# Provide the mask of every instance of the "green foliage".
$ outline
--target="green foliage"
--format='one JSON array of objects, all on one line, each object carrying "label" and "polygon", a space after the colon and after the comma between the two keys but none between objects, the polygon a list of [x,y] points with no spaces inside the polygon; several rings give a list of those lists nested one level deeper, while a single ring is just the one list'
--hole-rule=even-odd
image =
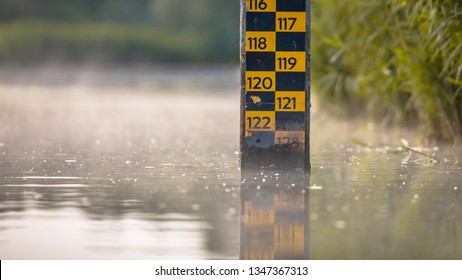
[{"label": "green foliage", "polygon": [[313,76],[314,84],[324,103],[335,105],[339,108],[352,108],[352,111],[362,107],[373,118],[381,118],[386,122],[408,122],[417,120],[428,136],[444,139],[455,139],[462,136],[462,3],[458,0],[384,0],[370,1],[366,0],[344,1],[325,0],[313,2],[313,51]]},{"label": "green foliage", "polygon": [[175,0],[70,0],[66,1],[58,0],[2,0],[0,4],[0,61],[16,61],[25,62],[50,60],[73,61],[90,60],[103,61],[154,62],[152,61],[183,62],[237,62],[239,58],[239,2],[224,0],[197,0],[193,1]]},{"label": "green foliage", "polygon": [[168,32],[150,27],[122,24],[110,24],[90,22],[70,23],[44,21],[30,22],[21,21],[0,25],[0,61],[19,60],[30,62],[48,60],[105,62],[118,61],[137,62],[146,61],[166,61],[170,62],[181,61],[197,61],[208,55],[203,51],[206,33],[179,32],[173,36]]}]

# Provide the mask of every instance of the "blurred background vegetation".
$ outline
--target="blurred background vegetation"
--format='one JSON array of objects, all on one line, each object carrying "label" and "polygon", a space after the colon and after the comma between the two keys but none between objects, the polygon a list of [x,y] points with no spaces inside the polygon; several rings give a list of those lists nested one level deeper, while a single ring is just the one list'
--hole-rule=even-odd
[{"label": "blurred background vegetation", "polygon": [[239,22],[239,1],[219,0],[197,0],[191,1],[175,0],[39,0],[1,0],[0,5],[0,61],[42,62],[51,60],[73,62],[191,62],[238,62]]},{"label": "blurred background vegetation", "polygon": [[[387,124],[408,124],[422,129],[427,137],[450,140],[461,139],[462,128],[462,0],[350,0],[346,1],[323,0],[312,2],[312,68],[314,89],[323,105],[343,114],[354,115],[359,112],[373,120],[380,120]],[[38,63],[53,61],[63,62],[130,63],[178,62],[205,63],[239,63],[239,0],[66,0],[0,0],[0,62]]]}]

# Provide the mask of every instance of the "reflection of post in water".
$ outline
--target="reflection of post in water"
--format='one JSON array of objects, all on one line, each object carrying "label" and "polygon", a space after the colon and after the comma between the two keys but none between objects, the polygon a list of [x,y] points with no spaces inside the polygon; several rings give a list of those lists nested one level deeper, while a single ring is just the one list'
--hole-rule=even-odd
[{"label": "reflection of post in water", "polygon": [[241,233],[241,242],[240,258],[257,260],[272,259],[308,259],[308,177],[300,173],[295,174],[279,173],[259,173],[257,174],[243,174],[243,179],[241,185],[241,219],[240,223]]}]

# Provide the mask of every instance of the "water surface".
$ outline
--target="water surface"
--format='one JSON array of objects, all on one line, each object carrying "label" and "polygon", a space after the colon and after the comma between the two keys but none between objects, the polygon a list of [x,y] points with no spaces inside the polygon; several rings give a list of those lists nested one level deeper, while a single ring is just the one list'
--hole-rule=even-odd
[{"label": "water surface", "polygon": [[[161,68],[67,68],[52,67],[41,69],[1,68],[0,92],[0,259],[235,259],[243,256],[243,246],[253,246],[247,255],[253,258],[271,258],[280,251],[282,258],[352,259],[462,259],[462,162],[459,153],[442,145],[429,144],[407,131],[387,131],[362,122],[351,123],[330,117],[315,106],[312,121],[312,171],[309,180],[294,188],[290,182],[281,182],[279,186],[262,175],[244,196],[250,185],[242,185],[238,167],[239,91],[237,68],[180,68],[172,66],[166,70]],[[267,221],[278,224],[258,231],[257,238],[245,239],[245,204],[248,199],[264,212],[278,204],[285,213]],[[402,137],[409,141],[409,146],[433,157],[427,157],[400,147]],[[274,246],[273,251],[258,251],[261,246]]]}]

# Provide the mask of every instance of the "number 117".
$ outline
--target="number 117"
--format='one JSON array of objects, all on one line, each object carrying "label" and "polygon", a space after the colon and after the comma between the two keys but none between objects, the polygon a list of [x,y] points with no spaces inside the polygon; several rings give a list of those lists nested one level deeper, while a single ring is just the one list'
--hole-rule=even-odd
[{"label": "number 117", "polygon": [[278,18],[277,20],[279,25],[279,29],[282,30],[292,30],[297,20],[297,18],[290,17],[288,18]]}]

